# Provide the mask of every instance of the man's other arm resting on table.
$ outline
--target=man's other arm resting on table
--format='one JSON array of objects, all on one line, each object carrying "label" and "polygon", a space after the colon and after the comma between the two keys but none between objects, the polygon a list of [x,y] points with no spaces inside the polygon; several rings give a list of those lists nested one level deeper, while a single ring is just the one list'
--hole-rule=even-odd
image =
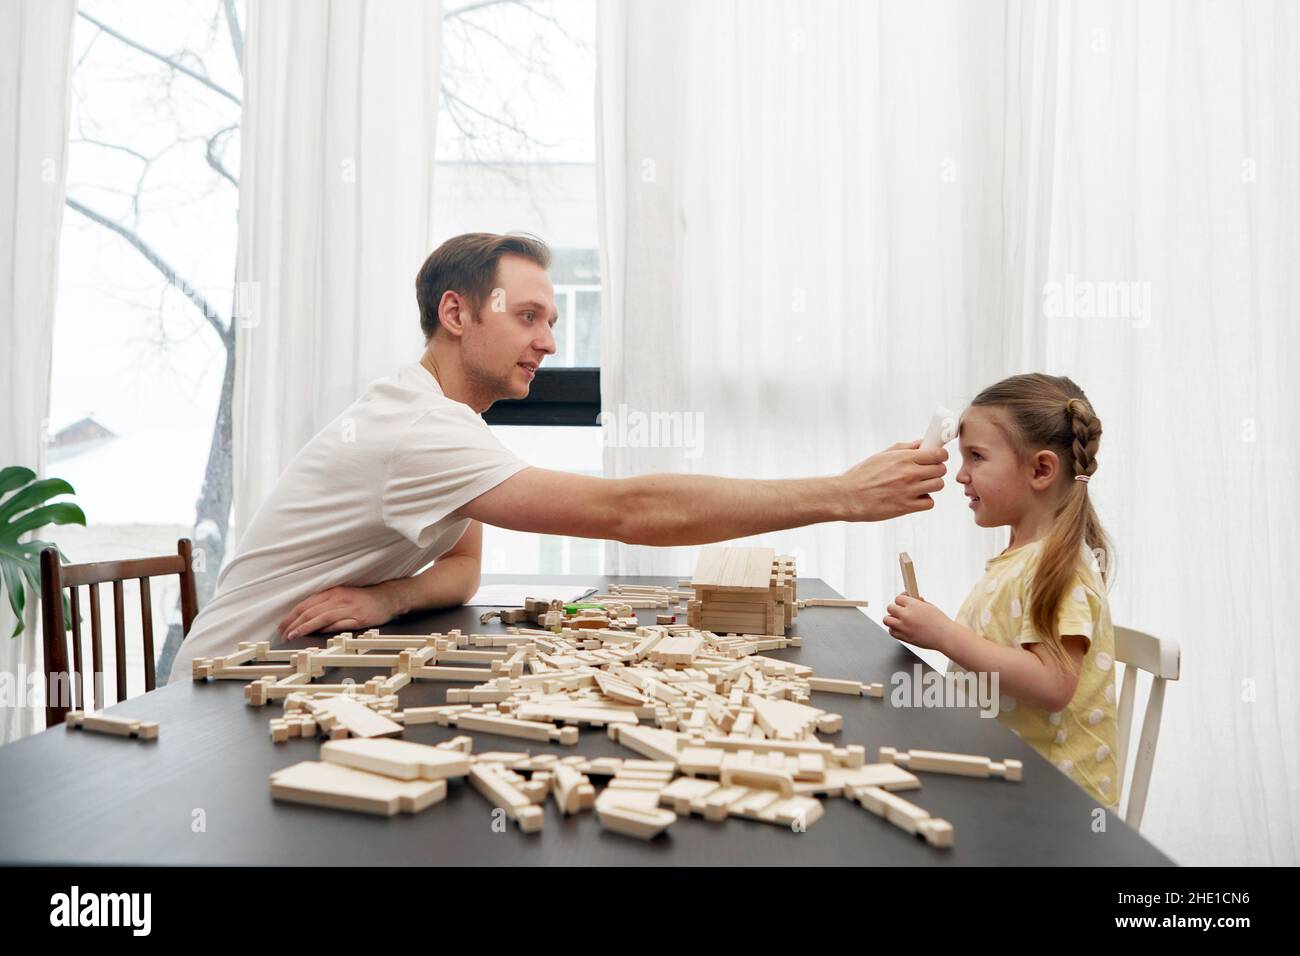
[{"label": "man's other arm resting on table", "polygon": [[528,467],[462,507],[457,514],[474,520],[459,544],[418,576],[365,588],[335,588],[307,599],[292,611],[280,629],[290,639],[320,630],[374,627],[404,612],[457,605],[469,599],[477,588],[481,559],[481,522],[516,531],[616,540],[624,543],[655,546],[684,546],[723,541],[829,521],[876,521],[933,508],[931,495],[943,488],[945,449],[919,450],[919,442],[900,443],[863,461],[839,476],[778,480],[737,479],[677,474],[659,474],[619,479],[598,478]]},{"label": "man's other arm resting on table", "polygon": [[471,598],[479,587],[482,549],[482,524],[472,520],[457,544],[422,572],[409,578],[399,578],[368,587],[335,587],[311,596],[294,607],[279,625],[278,632],[288,640],[323,630],[361,629],[379,626],[398,616],[412,611],[458,606]]}]

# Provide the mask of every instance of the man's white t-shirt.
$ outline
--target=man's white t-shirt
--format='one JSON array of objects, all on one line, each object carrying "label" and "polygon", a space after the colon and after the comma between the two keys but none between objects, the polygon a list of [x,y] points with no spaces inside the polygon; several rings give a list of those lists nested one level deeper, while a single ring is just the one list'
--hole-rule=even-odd
[{"label": "man's white t-shirt", "polygon": [[297,603],[316,593],[338,585],[367,586],[415,574],[457,543],[470,522],[452,513],[529,465],[503,447],[480,416],[465,404],[446,398],[432,374],[418,362],[370,385],[365,394],[309,441],[285,470],[237,544],[237,552],[220,573],[214,597],[197,616],[175,659],[170,679],[188,679],[193,658],[234,653],[241,641],[276,639],[276,626]]}]

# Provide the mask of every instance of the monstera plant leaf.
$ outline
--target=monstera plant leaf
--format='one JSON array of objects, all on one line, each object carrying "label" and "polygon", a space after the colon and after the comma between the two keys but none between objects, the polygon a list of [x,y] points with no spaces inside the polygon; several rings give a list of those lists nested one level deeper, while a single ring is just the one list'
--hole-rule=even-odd
[{"label": "monstera plant leaf", "polygon": [[[50,478],[39,480],[31,469],[19,466],[0,468],[0,578],[17,622],[11,637],[16,637],[25,629],[24,610],[27,602],[26,587],[30,586],[33,594],[40,594],[40,552],[53,545],[48,541],[36,540],[23,542],[19,540],[26,533],[51,524],[87,524],[82,508],[70,502],[46,503],[56,496],[75,493],[71,485],[62,479]],[[65,627],[72,624],[69,602],[65,594],[63,598]],[[60,550],[60,559],[67,560]]]}]

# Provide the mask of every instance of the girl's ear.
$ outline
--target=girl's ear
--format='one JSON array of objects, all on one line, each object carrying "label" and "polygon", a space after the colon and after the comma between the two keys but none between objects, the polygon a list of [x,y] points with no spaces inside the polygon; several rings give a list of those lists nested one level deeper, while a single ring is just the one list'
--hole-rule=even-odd
[{"label": "girl's ear", "polygon": [[1061,472],[1061,468],[1059,459],[1055,452],[1048,450],[1041,450],[1032,455],[1030,463],[1032,468],[1030,480],[1031,487],[1036,491],[1042,491],[1051,487],[1057,480]]}]

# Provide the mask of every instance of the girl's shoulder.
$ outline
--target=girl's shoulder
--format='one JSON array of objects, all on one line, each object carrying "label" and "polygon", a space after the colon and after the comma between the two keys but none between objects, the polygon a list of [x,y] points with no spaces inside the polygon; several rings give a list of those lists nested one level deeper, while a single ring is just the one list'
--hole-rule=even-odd
[{"label": "girl's shoulder", "polygon": [[[996,571],[999,576],[1007,580],[1019,579],[1027,585],[1032,585],[1033,576],[1044,552],[1046,539],[1039,539],[1028,544],[1006,551],[987,562],[987,570]],[[1106,591],[1099,557],[1085,545],[1081,545],[1076,566],[1076,584],[1104,599]]]}]

